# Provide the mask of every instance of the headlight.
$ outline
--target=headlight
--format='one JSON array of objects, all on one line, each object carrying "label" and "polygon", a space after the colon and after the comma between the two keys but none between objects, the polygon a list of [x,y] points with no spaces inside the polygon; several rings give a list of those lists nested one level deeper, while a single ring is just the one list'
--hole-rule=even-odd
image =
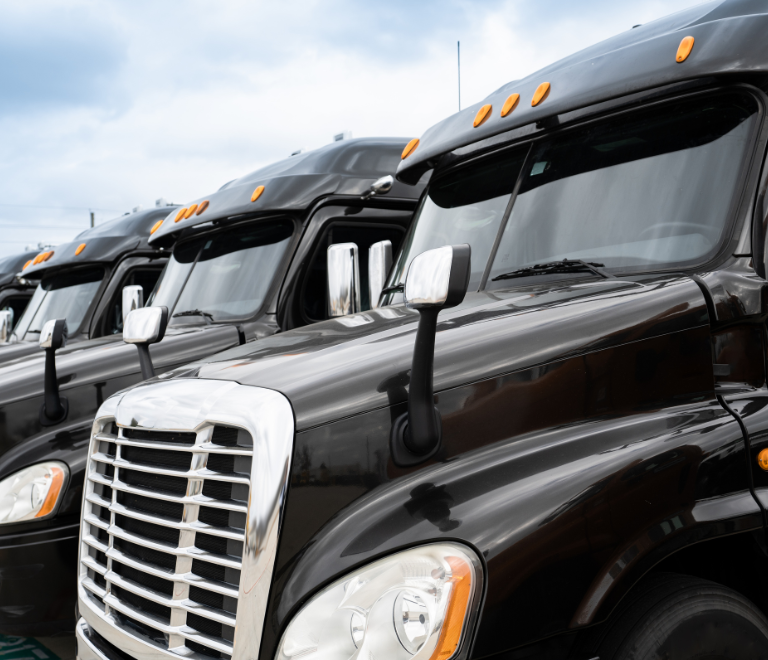
[{"label": "headlight", "polygon": [[447,660],[455,655],[467,633],[467,623],[478,606],[481,575],[480,562],[471,550],[458,544],[442,543],[409,549],[373,563],[330,585],[311,599],[293,619],[285,631],[277,653],[277,660],[348,660],[352,658],[385,658],[389,660]]},{"label": "headlight", "polygon": [[65,464],[51,461],[37,464],[23,469],[0,481],[0,524],[18,522],[27,520],[44,518],[54,513],[63,490],[69,470]]}]

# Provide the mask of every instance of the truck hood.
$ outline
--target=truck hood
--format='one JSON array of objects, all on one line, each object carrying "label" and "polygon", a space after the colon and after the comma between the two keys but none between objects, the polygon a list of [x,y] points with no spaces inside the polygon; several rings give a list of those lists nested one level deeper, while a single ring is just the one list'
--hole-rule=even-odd
[{"label": "truck hood", "polygon": [[[704,297],[696,283],[683,274],[631,280],[574,281],[514,287],[501,291],[468,294],[461,306],[440,313],[436,339],[434,375],[435,393],[470,383],[618,345],[707,325],[709,321]],[[237,347],[165,375],[226,380],[278,390],[292,401],[298,431],[405,401],[419,314],[399,305],[323,322],[263,339],[256,343]]]}]

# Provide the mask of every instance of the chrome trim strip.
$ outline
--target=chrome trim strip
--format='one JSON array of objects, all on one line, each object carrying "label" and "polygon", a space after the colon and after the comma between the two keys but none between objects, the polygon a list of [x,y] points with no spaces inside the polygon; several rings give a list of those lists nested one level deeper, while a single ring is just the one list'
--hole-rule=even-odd
[{"label": "chrome trim strip", "polygon": [[[178,593],[172,600],[172,625],[162,624],[134,611],[124,613],[169,635],[169,650],[123,627],[115,613],[131,608],[108,592],[103,596],[107,612],[97,610],[98,603],[88,598],[85,588],[97,587],[87,576],[88,565],[80,561],[79,602],[84,624],[138,660],[195,659],[204,657],[183,646],[185,638],[232,655],[232,660],[249,660],[258,655],[275,560],[280,525],[287,490],[294,435],[294,417],[289,401],[278,392],[231,382],[196,379],[177,379],[144,384],[109,398],[100,409],[92,429],[91,454],[98,453],[98,442],[112,442],[119,447],[111,465],[201,481],[205,479],[251,485],[248,506],[209,499],[191,487],[185,496],[174,497],[129,486],[119,481],[95,472],[99,460],[89,461],[83,501],[102,506],[103,499],[93,492],[94,484],[102,484],[113,489],[184,504],[186,508],[201,505],[246,513],[246,526],[242,562],[200,550],[187,542],[173,548],[125,532],[113,523],[115,514],[119,512],[114,494],[110,509],[112,520],[107,533],[178,557],[176,572],[156,576],[175,581],[182,590],[194,585],[231,597],[233,592],[190,573],[183,563],[194,558],[241,570],[234,643],[232,647],[191,629],[184,621],[184,611],[196,611],[222,623],[229,618],[214,612]],[[120,449],[126,445],[160,449],[177,449],[147,440],[132,442],[120,432],[117,438],[104,432],[114,420],[120,428],[137,428],[145,430],[195,432],[199,442],[177,450],[195,454],[220,453],[252,456],[251,478],[209,471],[193,458],[191,470],[185,472],[145,467],[120,458]],[[214,424],[238,427],[251,433],[253,449],[220,447],[209,441]],[[113,573],[112,561],[122,562],[121,554],[110,545],[107,549],[82,526],[80,551],[82,560],[89,546],[107,552],[109,581],[135,592],[138,588]],[[179,526],[181,534],[211,533],[196,520],[196,514]],[[91,649],[89,660],[105,659],[86,642],[79,625],[78,630],[79,647]],[[102,528],[105,522],[90,514],[83,516],[86,523]],[[156,594],[141,593],[143,597],[158,602]],[[156,517],[150,522],[163,525]]]}]

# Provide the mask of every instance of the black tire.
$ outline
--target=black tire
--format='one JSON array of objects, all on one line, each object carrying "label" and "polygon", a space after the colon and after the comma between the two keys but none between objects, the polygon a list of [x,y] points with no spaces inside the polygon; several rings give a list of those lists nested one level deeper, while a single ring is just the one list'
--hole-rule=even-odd
[{"label": "black tire", "polygon": [[682,575],[668,573],[654,575],[629,596],[606,624],[593,631],[592,641],[586,645],[602,660],[768,660],[768,619],[755,605],[735,591],[709,581]]}]

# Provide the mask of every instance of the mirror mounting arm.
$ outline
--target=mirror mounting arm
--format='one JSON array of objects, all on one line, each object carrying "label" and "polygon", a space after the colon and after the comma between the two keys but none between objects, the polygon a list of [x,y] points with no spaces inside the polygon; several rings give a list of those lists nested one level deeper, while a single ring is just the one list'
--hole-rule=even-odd
[{"label": "mirror mounting arm", "polygon": [[68,416],[68,402],[66,398],[60,396],[56,368],[55,351],[66,345],[68,332],[66,320],[61,319],[47,321],[41,332],[39,343],[40,347],[44,348],[46,353],[44,379],[44,400],[39,412],[39,421],[42,426],[51,426],[62,422]]},{"label": "mirror mounting arm", "polygon": [[155,376],[155,372],[149,351],[149,345],[161,341],[164,337],[168,322],[168,308],[163,306],[157,307],[145,307],[132,310],[126,315],[123,332],[124,343],[135,344],[138,351],[139,362],[143,381]]}]

